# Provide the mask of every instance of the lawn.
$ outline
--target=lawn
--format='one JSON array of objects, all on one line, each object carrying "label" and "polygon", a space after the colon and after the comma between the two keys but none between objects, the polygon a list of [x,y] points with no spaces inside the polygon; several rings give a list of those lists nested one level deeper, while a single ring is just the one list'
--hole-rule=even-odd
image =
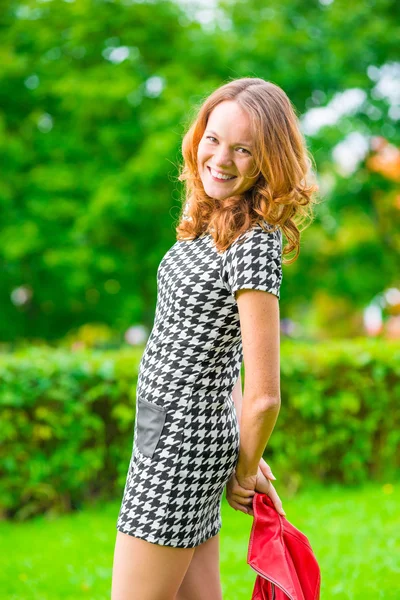
[{"label": "lawn", "polygon": [[[308,536],[321,568],[322,578],[321,599],[390,600],[400,599],[400,483],[382,485],[370,484],[361,488],[314,487],[289,499],[281,495],[288,519]],[[40,517],[26,523],[13,524],[5,522],[0,523],[1,562],[0,579],[1,597],[8,600],[109,600],[113,554],[116,530],[115,526],[120,500],[106,505],[90,507],[78,513],[51,520]],[[222,514],[223,524],[221,532],[221,566],[224,600],[249,600],[256,575],[245,562],[252,518],[234,510],[224,501]]]}]

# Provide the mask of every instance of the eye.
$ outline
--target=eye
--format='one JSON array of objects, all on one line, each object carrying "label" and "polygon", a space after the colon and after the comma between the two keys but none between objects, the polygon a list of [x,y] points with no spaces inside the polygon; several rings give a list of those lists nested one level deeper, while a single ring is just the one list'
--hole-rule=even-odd
[{"label": "eye", "polygon": [[[213,143],[219,141],[213,136],[206,136],[205,140],[206,139],[209,140]],[[238,150],[243,150],[245,154],[251,155],[250,150],[249,152],[246,148],[240,147],[239,146]],[[242,153],[241,151],[240,153]]]}]

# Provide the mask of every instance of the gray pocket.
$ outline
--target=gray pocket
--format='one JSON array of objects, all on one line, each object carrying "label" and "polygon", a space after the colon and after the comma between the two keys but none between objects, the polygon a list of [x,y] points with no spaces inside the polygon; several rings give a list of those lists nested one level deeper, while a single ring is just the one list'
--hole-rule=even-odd
[{"label": "gray pocket", "polygon": [[140,453],[148,458],[152,458],[163,429],[166,417],[166,408],[159,406],[140,398],[137,398],[136,417],[137,424],[136,435],[136,445]]}]

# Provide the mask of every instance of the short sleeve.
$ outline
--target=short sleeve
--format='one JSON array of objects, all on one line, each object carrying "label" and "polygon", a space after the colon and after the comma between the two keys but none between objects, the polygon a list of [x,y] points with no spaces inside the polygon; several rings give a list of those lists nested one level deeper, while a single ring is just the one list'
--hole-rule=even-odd
[{"label": "short sleeve", "polygon": [[240,289],[257,289],[270,292],[279,298],[282,279],[282,232],[279,227],[274,231],[265,231],[258,225],[240,235],[222,255],[221,276],[224,286],[235,299],[235,292]]}]

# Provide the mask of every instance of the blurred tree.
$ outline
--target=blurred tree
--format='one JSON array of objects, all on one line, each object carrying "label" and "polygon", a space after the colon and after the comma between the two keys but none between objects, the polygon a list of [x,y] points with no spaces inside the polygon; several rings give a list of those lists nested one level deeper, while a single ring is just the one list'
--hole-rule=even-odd
[{"label": "blurred tree", "polygon": [[[176,4],[168,0],[145,2],[82,0],[77,1],[6,1],[1,12],[0,153],[3,168],[0,189],[1,341],[27,337],[55,338],[87,321],[103,322],[123,330],[136,321],[151,325],[156,297],[156,268],[164,253],[174,242],[174,221],[179,212],[181,187],[176,180],[182,134],[194,104],[231,77],[260,76],[280,85],[295,104],[316,163],[325,202],[319,207],[317,222],[305,233],[299,260],[283,271],[282,312],[311,324],[309,308],[325,304],[312,298],[342,297],[341,319],[345,307],[360,309],[378,292],[398,282],[398,242],[395,235],[399,212],[397,168],[376,167],[377,139],[399,147],[399,97],[393,82],[399,81],[397,2],[384,0],[346,4],[341,0],[305,3],[294,0],[259,5],[256,0],[224,1],[212,9],[195,2]],[[318,326],[324,327],[323,317],[318,313]]]},{"label": "blurred tree", "polygon": [[[261,4],[256,0],[243,0],[239,2],[223,2],[225,16],[234,34],[221,32],[219,43],[219,59],[232,66],[237,74],[253,74],[272,81],[284,89],[295,105],[310,149],[315,159],[324,202],[318,207],[316,223],[305,232],[301,255],[298,261],[285,270],[281,302],[283,309],[297,321],[308,324],[308,329],[329,330],[331,335],[342,335],[344,322],[348,333],[354,333],[355,310],[362,310],[374,296],[393,284],[400,288],[399,266],[400,252],[400,216],[399,197],[400,163],[386,156],[380,159],[391,167],[374,168],[368,158],[374,155],[377,139],[392,143],[392,154],[399,145],[400,131],[396,126],[400,116],[400,70],[398,42],[400,31],[399,4],[389,0],[365,2],[357,0],[350,5],[343,0],[326,0],[307,2],[288,0],[278,3]],[[332,297],[332,302],[316,302],[319,297]],[[338,313],[334,308],[334,298],[343,309]]]}]

